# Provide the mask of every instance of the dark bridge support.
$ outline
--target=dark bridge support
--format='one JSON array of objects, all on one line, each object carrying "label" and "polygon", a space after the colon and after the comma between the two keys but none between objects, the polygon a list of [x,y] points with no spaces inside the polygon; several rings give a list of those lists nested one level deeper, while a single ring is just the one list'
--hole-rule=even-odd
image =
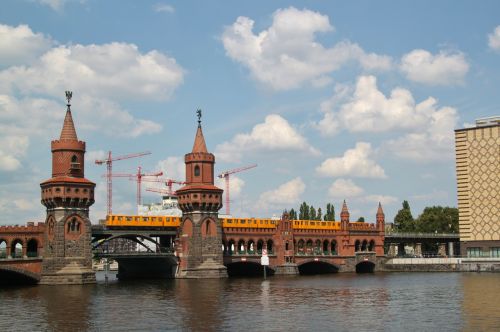
[{"label": "dark bridge support", "polygon": [[305,263],[304,263],[298,266],[299,274],[302,275],[310,275],[325,274],[336,273],[340,270],[339,269],[338,267],[332,264],[326,262],[318,261],[313,261]]},{"label": "dark bridge support", "polygon": [[[264,267],[258,263],[254,262],[237,262],[231,263],[226,265],[227,271],[229,277],[263,277],[263,272]],[[275,272],[273,268],[266,267],[266,272],[267,276],[272,276]]]},{"label": "dark bridge support", "polygon": [[168,278],[173,278],[175,275],[177,264],[176,259],[172,257],[122,257],[118,258],[114,258],[118,263],[118,271],[117,278],[123,280],[128,279],[151,278],[159,278],[163,279]]},{"label": "dark bridge support", "polygon": [[375,263],[374,263],[370,261],[365,261],[358,263],[356,266],[356,273],[373,273],[375,269]]}]

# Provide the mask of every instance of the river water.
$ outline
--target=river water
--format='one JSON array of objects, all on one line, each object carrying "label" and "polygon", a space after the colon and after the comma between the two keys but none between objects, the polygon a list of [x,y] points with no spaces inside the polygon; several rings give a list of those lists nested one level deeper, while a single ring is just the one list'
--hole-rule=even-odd
[{"label": "river water", "polygon": [[264,281],[260,278],[232,278],[224,280],[140,280],[123,282],[115,280],[104,283],[102,274],[98,274],[98,284],[82,286],[33,286],[0,288],[0,331],[161,331],[165,330],[224,331],[464,331],[500,331],[500,274],[454,273],[376,273],[372,274],[336,274],[316,276],[272,277]]}]

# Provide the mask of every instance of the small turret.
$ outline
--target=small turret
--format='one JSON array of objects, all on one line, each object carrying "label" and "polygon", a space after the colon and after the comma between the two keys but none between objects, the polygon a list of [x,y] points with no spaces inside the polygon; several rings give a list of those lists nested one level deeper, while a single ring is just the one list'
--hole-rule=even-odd
[{"label": "small turret", "polygon": [[346,201],[344,200],[342,208],[340,215],[341,223],[341,227],[343,230],[347,230],[348,228],[349,221],[350,215],[347,206]]},{"label": "small turret", "polygon": [[378,207],[378,208],[376,216],[376,221],[377,229],[380,230],[384,230],[385,224],[385,215],[382,208],[380,201]]}]

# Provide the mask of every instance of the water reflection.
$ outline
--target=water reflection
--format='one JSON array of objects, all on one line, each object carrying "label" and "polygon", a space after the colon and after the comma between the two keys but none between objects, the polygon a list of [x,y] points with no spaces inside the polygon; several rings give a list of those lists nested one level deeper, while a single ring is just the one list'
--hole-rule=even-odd
[{"label": "water reflection", "polygon": [[106,331],[179,330],[202,331],[231,331],[254,330],[272,331],[323,330],[348,331],[359,330],[382,331],[421,330],[425,331],[472,330],[495,330],[500,324],[500,315],[498,311],[498,295],[500,291],[500,274],[418,273],[378,273],[369,275],[343,274],[301,277],[274,277],[264,281],[260,278],[196,280],[142,280],[125,282],[112,280],[106,285],[98,275],[98,285],[78,286],[43,286],[0,289],[0,330]]},{"label": "water reflection", "polygon": [[461,277],[463,288],[463,312],[465,323],[465,330],[488,331],[498,330],[500,327],[500,312],[499,310],[500,282],[498,274],[480,273],[471,273],[469,274],[463,274]]}]

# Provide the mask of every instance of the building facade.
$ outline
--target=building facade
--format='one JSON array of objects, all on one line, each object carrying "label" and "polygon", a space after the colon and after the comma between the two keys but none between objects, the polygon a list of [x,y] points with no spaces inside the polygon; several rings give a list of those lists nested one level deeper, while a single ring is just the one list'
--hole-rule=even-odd
[{"label": "building facade", "polygon": [[459,224],[461,247],[461,254],[474,257],[487,256],[500,257],[500,116],[476,120],[476,127],[455,130],[457,189],[459,216]]}]

